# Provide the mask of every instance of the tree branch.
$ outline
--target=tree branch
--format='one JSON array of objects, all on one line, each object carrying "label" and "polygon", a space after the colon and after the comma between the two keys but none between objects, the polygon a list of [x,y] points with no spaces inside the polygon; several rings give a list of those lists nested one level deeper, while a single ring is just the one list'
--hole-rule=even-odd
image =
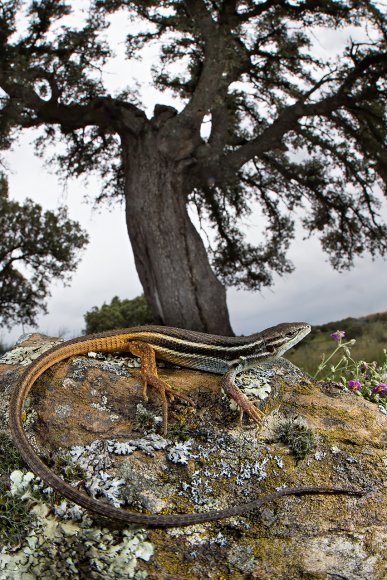
[{"label": "tree branch", "polygon": [[234,37],[227,21],[220,24],[214,21],[202,0],[184,0],[188,13],[196,25],[204,43],[204,57],[200,77],[190,100],[175,121],[194,125],[199,129],[203,116],[209,111],[216,100],[221,101],[227,93],[227,89],[231,82],[237,79],[241,71],[245,69],[250,62],[248,54],[243,44]]},{"label": "tree branch", "polygon": [[387,61],[387,53],[380,53],[366,56],[353,67],[341,84],[336,93],[313,103],[304,103],[312,91],[308,91],[298,102],[285,108],[273,123],[269,126],[257,137],[238,149],[224,156],[224,164],[234,170],[238,170],[249,160],[281,145],[281,141],[285,134],[292,130],[297,129],[298,120],[307,116],[327,116],[341,107],[348,106],[352,102],[348,95],[354,84],[369,67],[377,64],[385,65]]},{"label": "tree branch", "polygon": [[[7,82],[4,78],[0,76],[0,86],[10,98],[6,106],[10,106],[15,103],[18,109],[25,109],[25,113],[20,120],[20,126],[25,127],[35,127],[44,124],[59,124],[64,134],[89,126],[97,126],[104,130],[114,130],[118,133],[130,131],[134,136],[139,133],[147,119],[145,113],[136,106],[126,102],[117,100],[108,96],[91,98],[86,104],[69,105],[60,103],[54,97],[47,101],[40,98],[37,94],[28,84],[24,84]],[[55,77],[51,74],[51,83],[55,81]],[[57,96],[53,93],[52,97]]]}]

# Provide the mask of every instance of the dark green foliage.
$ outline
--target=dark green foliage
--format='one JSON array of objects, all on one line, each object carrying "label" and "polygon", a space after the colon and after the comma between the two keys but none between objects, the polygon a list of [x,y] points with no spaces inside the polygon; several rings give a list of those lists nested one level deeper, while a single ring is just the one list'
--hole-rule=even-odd
[{"label": "dark green foliage", "polygon": [[25,464],[11,438],[5,433],[0,433],[0,478],[2,478],[5,474],[9,475],[13,470],[25,468]]},{"label": "dark green foliage", "polygon": [[[125,159],[130,160],[144,132],[162,131],[162,120],[147,119],[133,90],[124,86],[119,94],[109,95],[98,72],[111,53],[103,38],[110,14],[118,13],[129,21],[126,48],[128,58],[138,57],[142,48],[156,41],[160,49],[159,62],[153,63],[154,83],[159,89],[173,91],[184,104],[169,117],[162,137],[163,153],[171,162],[171,172],[186,166],[181,179],[188,200],[212,229],[213,248],[208,248],[214,269],[225,284],[257,289],[272,283],[272,272],[283,274],[293,269],[286,256],[298,220],[308,235],[317,235],[336,270],[350,268],[356,255],[387,253],[387,227],[380,218],[380,192],[387,181],[386,151],[386,21],[379,3],[366,0],[243,1],[99,0],[90,3],[91,11],[78,28],[66,23],[66,15],[78,6],[76,2],[18,2],[9,0],[0,2],[0,86],[3,90],[0,112],[0,146],[8,148],[16,129],[41,126],[45,132],[38,144],[43,147],[62,138],[68,149],[55,157],[66,174],[78,176],[95,170],[101,174],[105,187],[98,199],[111,195],[122,198],[124,181],[130,183],[132,167],[122,165],[122,145],[129,143]],[[331,59],[316,50],[320,30],[343,31],[354,28],[370,31],[363,41],[351,41]],[[258,240],[246,240],[245,219],[257,205],[266,221]],[[13,35],[19,10],[29,6],[27,27],[19,37]],[[211,115],[211,132],[206,143],[199,135],[204,115]],[[176,142],[187,152],[180,157],[175,151]]]},{"label": "dark green foliage", "polygon": [[28,535],[36,517],[30,513],[30,504],[26,501],[21,501],[20,497],[12,496],[8,491],[4,484],[0,483],[0,545],[19,546]]},{"label": "dark green foliage", "polygon": [[133,299],[128,299],[120,300],[117,296],[113,298],[110,304],[103,304],[100,308],[94,307],[84,315],[86,326],[85,333],[89,334],[98,332],[147,324],[152,322],[152,315],[143,294]]},{"label": "dark green foliage", "polygon": [[294,421],[286,421],[278,426],[277,432],[279,440],[290,448],[298,460],[302,460],[315,449],[317,441],[313,431],[305,425],[300,424]]},{"label": "dark green foliage", "polygon": [[86,245],[88,238],[77,222],[68,219],[66,208],[62,207],[55,212],[49,211],[43,212],[42,207],[28,199],[22,204],[9,200],[6,179],[0,174],[0,319],[3,324],[22,323],[33,325],[38,312],[45,312],[45,301],[49,293],[49,285],[53,279],[59,279],[65,282],[69,279],[69,273],[75,270],[77,264],[79,251]]},{"label": "dark green foliage", "polygon": [[[217,90],[206,112],[212,114],[212,131],[207,145],[198,151],[203,160],[192,199],[200,214],[216,226],[217,238],[211,256],[216,271],[226,284],[257,288],[271,284],[273,271],[283,274],[292,270],[292,264],[284,257],[294,234],[294,217],[296,209],[305,210],[302,221],[308,235],[317,232],[334,268],[341,270],[351,267],[356,254],[386,252],[387,228],[376,219],[379,205],[374,196],[377,182],[383,187],[387,172],[383,150],[385,139],[385,87],[383,83],[387,62],[385,21],[376,4],[369,2],[225,2],[210,3],[162,2],[170,10],[166,14],[160,11],[161,2],[98,0],[97,7],[113,12],[127,5],[144,22],[144,32],[128,35],[127,53],[134,55],[147,43],[175,33],[175,41],[162,43],[160,65],[154,67],[156,85],[161,89],[171,89],[185,100],[197,98],[199,83],[203,85],[206,71]],[[307,27],[327,27],[337,29],[347,26],[366,26],[367,20],[380,34],[378,41],[361,43],[350,42],[338,63],[328,63],[314,53],[312,37]],[[262,244],[247,244],[240,220],[249,213],[253,201],[258,201],[267,222]],[[232,82],[243,80],[244,86],[230,86]],[[150,21],[153,26],[152,32],[145,30]],[[181,69],[169,66],[181,61]],[[273,134],[273,143],[264,141]],[[249,148],[250,154],[242,154]]]}]

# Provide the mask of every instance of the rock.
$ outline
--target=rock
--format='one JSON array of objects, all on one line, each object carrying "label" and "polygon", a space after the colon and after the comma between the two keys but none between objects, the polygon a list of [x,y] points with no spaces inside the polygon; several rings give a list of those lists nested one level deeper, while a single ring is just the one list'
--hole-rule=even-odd
[{"label": "rock", "polygon": [[[11,444],[2,446],[0,516],[12,507],[16,524],[22,516],[17,546],[0,529],[0,578],[102,577],[121,578],[247,578],[269,579],[310,578],[383,579],[385,575],[383,556],[386,539],[385,466],[385,439],[387,419],[374,404],[330,384],[315,383],[284,358],[241,376],[244,392],[268,413],[260,435],[248,419],[239,427],[239,413],[220,392],[219,376],[183,369],[160,367],[159,376],[195,400],[195,408],[177,400],[170,402],[168,435],[162,434],[161,405],[157,394],[151,392],[148,403],[143,400],[137,363],[127,356],[80,356],[53,366],[37,382],[30,397],[25,428],[42,457],[69,482],[117,506],[157,513],[178,513],[218,509],[246,502],[283,486],[341,486],[364,490],[364,496],[290,496],[265,505],[261,511],[212,523],[165,530],[121,529],[112,522],[101,522],[48,489],[20,465],[24,495],[10,497],[11,474],[16,468]],[[35,334],[0,361],[0,431],[7,436],[7,404],[12,387],[16,389],[23,363],[52,345],[54,340]],[[297,460],[289,446],[279,442],[279,426],[286,422],[312,438],[305,458]]]}]

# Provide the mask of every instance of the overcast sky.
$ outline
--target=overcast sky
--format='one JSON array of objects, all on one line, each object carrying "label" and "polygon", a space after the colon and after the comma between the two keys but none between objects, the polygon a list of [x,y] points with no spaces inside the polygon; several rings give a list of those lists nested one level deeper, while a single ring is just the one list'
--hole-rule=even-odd
[{"label": "overcast sky", "polygon": [[[79,221],[89,234],[90,242],[69,287],[58,284],[52,284],[52,295],[48,302],[48,314],[38,319],[38,331],[53,335],[65,333],[67,338],[79,335],[84,328],[83,314],[92,307],[109,301],[116,295],[122,298],[132,298],[142,293],[126,231],[124,209],[118,205],[108,210],[105,205],[97,212],[84,202],[83,194],[93,197],[99,186],[97,180],[91,178],[87,184],[80,180],[70,182],[65,190],[55,175],[47,171],[42,161],[34,156],[32,141],[34,135],[32,131],[24,134],[12,151],[7,154],[10,197],[22,201],[28,196],[49,210],[64,204],[68,205],[70,217]],[[355,267],[351,272],[337,273],[331,268],[316,239],[304,241],[300,237],[293,245],[289,255],[296,268],[293,274],[281,278],[275,277],[275,286],[260,293],[250,293],[229,289],[228,300],[232,325],[236,334],[248,334],[282,321],[307,321],[313,324],[336,320],[349,316],[360,316],[375,312],[387,310],[387,261],[380,259],[373,261],[368,257],[356,261]],[[171,104],[171,99],[154,91],[150,86],[149,68],[154,56],[150,50],[148,62],[126,64],[123,55],[124,47],[119,34],[125,30],[125,22],[116,17],[112,37],[116,39],[117,59],[106,67],[106,78],[110,91],[122,86],[122,78],[133,78],[141,83],[144,106],[150,116],[155,103]],[[343,41],[331,31],[326,31],[317,38],[322,52],[329,53]],[[9,343],[32,328],[18,326],[9,331],[0,329],[0,340]],[[246,225],[250,239],[259,239],[259,220],[254,215]],[[387,210],[384,206],[383,214],[387,220]]]}]

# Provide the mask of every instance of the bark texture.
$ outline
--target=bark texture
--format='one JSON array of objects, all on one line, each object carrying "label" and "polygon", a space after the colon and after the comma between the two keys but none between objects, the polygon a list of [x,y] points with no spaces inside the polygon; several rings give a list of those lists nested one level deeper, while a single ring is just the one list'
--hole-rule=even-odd
[{"label": "bark texture", "polygon": [[185,182],[187,167],[185,161],[175,161],[160,151],[157,132],[149,126],[134,142],[124,140],[124,151],[126,218],[128,231],[135,258],[136,267],[148,301],[157,321],[169,325],[226,335],[232,334],[226,303],[226,291],[211,269],[205,247],[187,212],[187,187]]},{"label": "bark texture", "polygon": [[[375,186],[387,183],[384,82],[387,61],[385,17],[377,1],[344,2],[266,0],[262,2],[185,0],[139,1],[98,0],[81,26],[72,29],[70,14],[78,2],[32,2],[24,15],[24,2],[0,2],[0,147],[9,148],[16,130],[43,126],[47,133],[38,142],[48,144],[61,135],[67,147],[57,160],[66,175],[77,176],[96,170],[106,187],[98,198],[123,195],[121,177],[124,173],[128,229],[141,281],[157,322],[224,334],[231,332],[225,301],[225,289],[214,276],[201,240],[187,214],[187,195],[214,230],[213,269],[223,284],[257,291],[273,283],[273,273],[283,276],[294,269],[286,254],[296,232],[295,218],[301,217],[306,236],[317,235],[334,268],[341,270],[353,267],[354,258],[368,252],[373,256],[387,254],[387,227],[380,218]],[[105,33],[111,15],[119,11],[119,18],[127,18],[126,50],[129,60],[142,55],[142,49],[157,41],[159,52],[152,68],[155,87],[180,97],[179,109],[155,102],[153,117],[149,119],[134,90],[124,86],[114,97],[103,83],[110,56]],[[374,32],[367,42],[354,41],[351,33],[332,57],[323,58],[315,40],[315,30],[351,29],[367,26]],[[250,244],[243,221],[257,202],[266,221],[259,239]]]}]

